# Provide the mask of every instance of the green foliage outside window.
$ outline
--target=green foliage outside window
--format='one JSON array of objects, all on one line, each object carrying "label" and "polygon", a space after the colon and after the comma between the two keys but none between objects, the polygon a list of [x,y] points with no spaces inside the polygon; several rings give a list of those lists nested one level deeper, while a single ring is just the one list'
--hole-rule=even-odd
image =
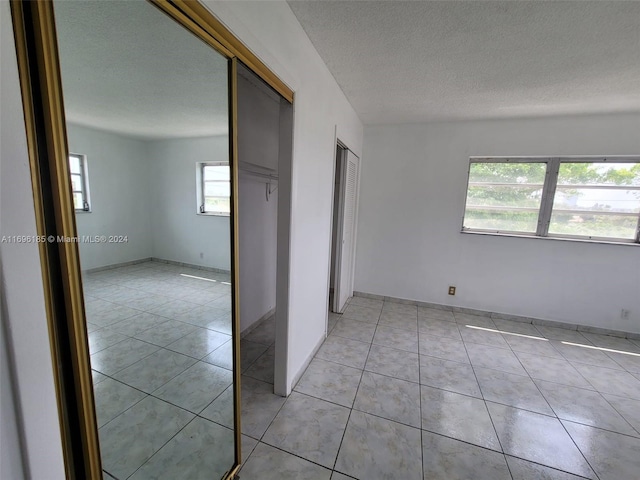
[{"label": "green foliage outside window", "polygon": [[[549,230],[550,234],[564,234],[578,236],[635,239],[640,211],[640,191],[632,187],[640,187],[640,163],[629,163],[561,162],[559,166],[557,184]],[[547,162],[471,162],[464,225],[466,229],[536,233],[547,168]],[[629,190],[617,188],[622,186],[631,186]]]}]

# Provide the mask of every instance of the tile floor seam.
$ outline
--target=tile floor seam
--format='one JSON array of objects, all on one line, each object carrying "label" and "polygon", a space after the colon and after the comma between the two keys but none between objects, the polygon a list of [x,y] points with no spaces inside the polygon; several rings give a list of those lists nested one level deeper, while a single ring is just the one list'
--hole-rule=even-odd
[{"label": "tile floor seam", "polygon": [[104,469],[103,467],[103,471],[107,473],[109,476],[115,480],[121,480],[113,474],[109,473],[109,471]]},{"label": "tile floor seam", "polygon": [[567,429],[564,423],[564,422],[559,419],[558,420],[562,427],[573,443],[580,453],[591,470],[595,476],[595,480],[600,480],[600,477],[591,463],[586,457],[586,456],[582,450],[578,445],[575,439],[574,438]]},{"label": "tile floor seam", "polygon": [[181,428],[173,435],[144,462],[133,472],[128,476],[126,478],[127,480],[135,475],[137,471],[138,471],[145,465],[151,461],[154,456],[155,456],[174,438],[183,430],[197,418],[199,418],[195,414],[194,417],[185,425]]},{"label": "tile floor seam", "polygon": [[[154,395],[155,392],[164,386],[164,385],[155,390],[149,395],[158,400],[159,400],[186,411],[194,415],[199,416],[206,408],[223,394],[233,383],[224,388],[222,392],[219,394],[209,403],[203,409],[198,412],[194,412],[182,406],[176,404],[168,400],[162,398],[158,396]],[[201,417],[209,421],[214,421],[205,417]],[[180,375],[179,373],[176,377]],[[213,422],[216,423],[218,422]]]},{"label": "tile floor seam", "polygon": [[[306,462],[311,463],[324,469],[330,471],[328,472],[332,473],[336,470],[334,470],[316,462],[303,457],[298,454],[290,452],[278,446],[271,444],[259,439],[258,444],[261,443],[270,447],[278,450],[288,455],[290,455],[300,459]],[[244,465],[254,453],[256,448],[255,448],[247,458],[243,464]],[[242,479],[240,476],[238,480]]]},{"label": "tile floor seam", "polygon": [[[418,430],[423,430],[423,428],[412,425],[396,419],[391,419],[377,413],[373,413],[353,407],[351,410],[367,415],[381,419],[386,421],[395,423]],[[434,433],[436,432],[431,432]]]},{"label": "tile floor seam", "polygon": [[534,383],[538,382],[542,382],[553,383],[554,385],[567,386],[583,390],[590,392],[596,392],[597,390],[592,386],[589,388],[580,386],[568,385],[565,383],[561,383],[557,381],[554,381],[540,378],[529,375],[529,379],[530,377],[534,382]]},{"label": "tile floor seam", "polygon": [[[267,432],[272,425],[276,418],[280,413],[286,404],[291,395],[290,393],[288,397],[282,397],[286,399],[285,400],[279,408],[269,423],[267,427],[261,435],[258,441],[264,443],[268,445],[267,443],[262,441]],[[260,380],[256,380],[271,386],[272,394],[273,392],[273,384],[269,384],[266,382]],[[292,387],[292,392],[295,391]],[[298,392],[296,391],[297,393],[301,393],[303,392]],[[302,378],[303,374],[300,378]],[[256,437],[251,437],[254,438]]]},{"label": "tile floor seam", "polygon": [[[338,406],[352,410],[353,408],[354,407],[349,407],[342,404],[337,403],[331,400],[327,400],[326,398],[322,398],[315,395],[297,390],[295,388],[291,391],[293,392],[297,392],[295,393],[305,395],[314,399],[324,401],[333,405]],[[355,396],[354,398],[354,403],[355,401]]]},{"label": "tile floor seam", "polygon": [[[427,429],[421,428],[420,430],[437,436],[442,437],[456,441],[468,445],[491,452],[498,453],[507,456],[503,451],[490,448],[464,440],[441,433]],[[514,458],[519,458],[518,456]]]},{"label": "tile floor seam", "polygon": [[[395,376],[388,374],[384,373],[380,373],[376,371],[366,369],[366,365],[363,370],[368,373],[372,373],[378,375],[393,379],[401,380],[417,385],[422,385],[419,381],[415,381],[406,379],[407,378],[399,378]],[[418,365],[419,363],[419,358],[418,360]],[[376,344],[376,346],[380,346],[378,345]],[[404,353],[408,353],[410,352],[406,352]],[[432,388],[436,388],[438,387],[434,387]],[[439,388],[443,390],[445,389]]]},{"label": "tile floor seam", "polygon": [[107,474],[109,478],[116,480],[118,480],[117,477],[116,477],[112,475],[106,470],[103,469],[103,473],[106,473]]},{"label": "tile floor seam", "polygon": [[[573,420],[560,417],[556,411],[549,402],[544,394],[536,382],[533,382],[536,386],[549,405],[555,416],[559,420],[563,420],[597,429],[630,437],[633,438],[640,438],[640,431],[632,426],[623,414],[621,414],[607,399],[600,391],[596,390],[592,390],[584,389],[587,391],[595,393],[600,396],[603,400],[613,408],[627,424],[630,428],[638,433],[638,436],[629,435],[622,432],[617,431]],[[579,387],[571,387],[574,388],[581,388]],[[627,398],[625,397],[619,397],[622,398]]]},{"label": "tile floor seam", "polygon": [[[155,351],[137,360],[133,363],[126,366],[118,370],[111,373],[110,375],[113,375],[119,373],[124,370],[130,367],[147,358],[161,350],[166,350],[172,353],[178,353],[180,352],[175,352],[164,347],[133,337],[128,337],[128,339],[132,339],[137,341],[142,342],[157,348]],[[107,374],[99,370],[94,370],[104,375],[108,375]],[[97,353],[99,352],[90,352],[90,357]],[[105,349],[100,351],[102,352],[108,349]],[[117,345],[115,344],[107,348]],[[188,356],[188,355],[181,354],[181,355]]]},{"label": "tile floor seam", "polygon": [[111,423],[123,414],[131,409],[144,400],[145,400],[152,395],[144,393],[146,396],[142,398],[133,404],[129,406],[117,415],[98,428],[98,430],[103,429],[101,428],[105,427]]},{"label": "tile floor seam", "polygon": [[[171,349],[167,347],[161,347],[172,352],[184,355],[197,361],[201,361],[212,365],[215,365],[208,362],[205,362],[203,359],[211,354],[223,345],[220,345],[220,346],[202,356],[203,357],[196,357],[192,355],[174,350]],[[221,367],[219,368],[225,368],[223,367],[219,366]],[[228,370],[230,369],[225,369]]]},{"label": "tile floor seam", "polygon": [[561,469],[544,464],[531,460],[527,460],[527,459],[510,454],[503,454],[507,457],[516,459],[539,465],[546,468],[556,471],[564,473],[568,475],[574,476],[578,478],[588,480],[592,480],[587,477]]},{"label": "tile floor seam", "polygon": [[424,436],[422,428],[423,426],[422,403],[422,399],[421,368],[422,368],[420,354],[420,327],[418,323],[417,343],[418,345],[418,380],[419,388],[418,386],[419,402],[420,428],[420,442],[421,462],[421,466],[422,478],[424,479],[425,474],[424,461],[425,463],[424,454]]},{"label": "tile floor seam", "polygon": [[[104,375],[110,376],[113,378],[112,376],[134,365],[152,355],[158,352],[162,347],[158,347],[157,345],[151,344],[147,342],[130,337],[129,339],[131,339],[139,341],[147,344],[157,348],[158,349],[154,351],[137,360],[133,363],[126,366],[116,371],[112,372],[109,374],[103,373],[105,372],[98,370],[94,370]],[[94,355],[92,353],[90,356]]]},{"label": "tile floor seam", "polygon": [[[554,418],[559,422],[563,429],[569,437],[580,454],[598,480],[599,478],[593,467],[586,457],[584,453],[579,447],[574,439],[566,428],[564,424],[560,419],[548,400],[541,390],[539,386],[533,379],[533,378],[526,369],[521,359],[511,347],[513,353],[524,370],[528,373],[530,378],[538,391],[549,407],[554,414],[553,418]],[[570,361],[565,358],[565,359],[573,368],[573,366]],[[574,368],[579,375],[581,375],[579,371]],[[502,447],[500,439],[498,438],[498,439]],[[562,352],[559,352],[563,357]],[[493,417],[492,422],[493,424]],[[497,429],[496,434],[497,436]]]},{"label": "tile floor seam", "polygon": [[[517,360],[525,372],[528,374],[529,378],[534,385],[537,390],[546,403],[550,410],[554,413],[554,417],[559,420],[556,412],[553,408],[549,401],[533,378],[525,367],[520,357],[514,352],[514,354]],[[536,413],[541,413],[539,412],[533,412]],[[538,380],[541,381],[543,380]]]},{"label": "tile floor seam", "polygon": [[[575,367],[572,363],[567,360],[578,374],[581,378],[582,378],[592,387],[594,391],[599,391],[597,386],[595,385]],[[602,368],[607,368],[605,367],[599,367]],[[625,372],[627,371],[625,370],[624,370]]]},{"label": "tile floor seam", "polygon": [[[129,337],[123,334],[121,334],[127,338],[125,338],[114,343],[110,345],[99,350],[91,350],[91,355],[98,353],[105,350],[122,342],[130,338],[134,338],[133,337]],[[90,334],[88,336],[90,339]],[[108,327],[103,327],[106,328]]]},{"label": "tile floor seam", "polygon": [[[154,344],[151,342],[146,342],[164,349],[172,351],[172,350],[165,348],[169,345],[182,339],[187,336],[196,331],[195,329],[178,338],[168,344],[163,346],[161,345]],[[189,325],[193,325],[186,322],[182,322],[178,320],[170,319],[171,321],[183,323]],[[143,333],[157,327],[149,327],[151,328],[139,333]],[[131,337],[141,341],[146,341],[140,339],[136,337]],[[149,312],[144,312],[147,313],[151,313]],[[177,352],[175,353],[179,353],[181,352]]]},{"label": "tile floor seam", "polygon": [[[631,438],[632,439],[640,439],[640,437],[636,435],[632,435],[614,430],[609,429],[590,424],[585,423],[575,420],[558,417],[557,418],[562,424],[562,421],[568,422],[579,425],[585,426],[593,429],[611,433]],[[536,413],[538,412],[533,412]],[[623,419],[624,421],[624,416]]]},{"label": "tile floor seam", "polygon": [[[197,361],[190,365],[180,372],[171,377],[171,378],[150,392],[147,392],[151,395],[168,383],[183,373],[194,365],[195,365],[199,362]],[[158,350],[152,354],[119,371],[114,373],[119,373],[127,368],[132,367],[137,364],[141,361],[160,351]],[[135,388],[134,386],[127,383],[121,380],[120,381],[130,387]],[[168,352],[173,353],[178,353],[168,350]],[[161,346],[160,349],[166,350]]]},{"label": "tile floor seam", "polygon": [[[347,363],[342,363],[336,360],[328,359],[320,357],[316,357],[319,359],[327,362],[335,364],[360,370],[364,370],[364,366],[363,368],[354,367],[353,365],[345,364]],[[315,359],[316,355],[312,358]],[[365,361],[365,366],[366,364],[366,359]],[[344,337],[339,337],[342,338],[346,338]]]},{"label": "tile floor seam", "polygon": [[467,346],[463,337],[463,345],[467,354],[476,382],[480,390],[482,396],[482,400],[487,414],[491,422],[492,427],[496,438],[500,447],[500,452],[503,456],[504,460],[507,465],[507,468],[513,480],[513,475],[506,459],[503,445],[498,433],[494,420],[489,410],[486,399],[483,392],[478,379],[476,371],[468,351]]},{"label": "tile floor seam", "polygon": [[[352,412],[353,412],[358,393],[364,372],[364,367],[363,367],[358,384],[354,397],[351,408],[349,408],[349,412],[347,420],[338,448],[334,462],[333,466],[332,471],[335,471],[342,446],[351,417]],[[371,348],[373,344],[373,337],[372,337],[364,364],[365,368],[371,352]],[[377,322],[376,327],[374,331],[374,338],[375,336],[375,331],[377,331]]]},{"label": "tile floor seam", "polygon": [[[241,368],[241,374],[245,374],[253,365],[257,363],[257,362],[263,355],[267,353],[268,349],[257,357],[245,368],[244,369],[241,364]],[[255,380],[259,380],[261,379],[257,379]],[[270,347],[271,346],[267,347],[270,348]],[[258,342],[253,342],[256,343]],[[255,377],[250,377],[253,378]],[[265,382],[268,383],[270,382]]]},{"label": "tile floor seam", "polygon": [[[534,381],[533,383],[540,394],[544,399],[547,403],[552,412],[554,412],[555,419],[559,422],[563,429],[569,437],[573,444],[596,477],[596,480],[600,478],[582,450],[578,445],[567,429],[564,424],[560,419],[547,398],[543,393],[538,384]],[[516,355],[519,361],[522,365],[521,359]],[[579,371],[573,367],[579,375],[581,375]],[[569,364],[573,366],[569,361],[565,359]],[[530,376],[532,381],[533,377]],[[524,368],[524,365],[521,366]]]},{"label": "tile floor seam", "polygon": [[[532,410],[528,408],[518,406],[518,407],[505,403],[498,401],[492,400],[488,400],[484,399],[486,403],[489,403],[521,410],[525,412],[533,413],[539,415],[560,420],[552,409],[554,413],[553,415],[542,413],[536,410]],[[546,402],[546,397],[545,400]]]},{"label": "tile floor seam", "polygon": [[[631,427],[637,433],[637,437],[635,438],[640,438],[640,428],[637,428],[629,422],[625,415],[622,414],[619,409],[614,406],[601,392],[599,392],[604,399]],[[617,397],[620,398],[624,399],[627,397]],[[618,432],[613,432],[616,433],[620,433]],[[611,395],[609,396],[613,396],[615,395]]]}]

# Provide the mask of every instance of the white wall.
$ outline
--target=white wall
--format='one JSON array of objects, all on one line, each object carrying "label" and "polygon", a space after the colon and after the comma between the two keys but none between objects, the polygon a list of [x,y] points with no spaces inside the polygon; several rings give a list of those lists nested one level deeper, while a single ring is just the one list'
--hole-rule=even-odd
[{"label": "white wall", "polygon": [[86,155],[91,205],[91,212],[81,212],[76,214],[76,223],[79,236],[86,235],[94,236],[126,235],[129,240],[125,243],[79,243],[82,270],[84,270],[152,257],[152,230],[151,211],[154,206],[150,196],[151,183],[149,179],[148,145],[145,141],[77,125],[67,125],[67,133],[70,153]]},{"label": "white wall", "polygon": [[279,129],[280,99],[249,72],[243,72],[238,76],[238,157],[240,164],[239,189],[239,230],[238,234],[240,257],[239,279],[240,283],[240,330],[244,331],[276,307],[277,224],[278,204],[277,180],[271,182],[273,192],[267,200],[266,189],[268,179],[249,173],[252,172],[278,174],[279,148]]},{"label": "white wall", "polygon": [[[43,296],[42,278],[38,248],[34,243],[13,244],[0,243],[0,262],[3,299],[2,320],[9,349],[13,352],[16,381],[8,390],[4,379],[2,385],[2,396],[11,395],[16,401],[16,408],[22,415],[21,433],[24,443],[5,443],[4,430],[2,440],[2,478],[20,479],[20,476],[4,476],[5,468],[14,468],[13,472],[20,474],[16,463],[5,464],[5,454],[15,459],[22,456],[26,470],[31,478],[56,480],[65,478],[47,324]],[[0,213],[0,235],[36,235],[35,218],[24,124],[9,3],[2,1],[0,5],[0,94]],[[11,416],[16,411],[3,399],[0,409],[0,423],[5,424],[5,416]]]},{"label": "white wall", "polygon": [[108,244],[80,243],[81,262],[83,270],[153,257],[226,270],[230,269],[229,217],[197,215],[196,184],[196,162],[209,161],[223,161],[228,159],[228,136],[157,140],[143,140],[76,125],[67,125],[70,152],[87,155],[88,173],[92,211],[76,213],[78,235],[126,235],[129,242]]},{"label": "white wall", "polygon": [[289,389],[324,336],[326,324],[332,214],[331,210],[336,129],[339,138],[360,157],[362,149],[362,124],[290,9],[286,2],[232,2],[204,0],[204,4],[284,81],[295,91],[293,154],[290,271],[289,322],[287,337],[289,348],[287,363],[287,383]]},{"label": "white wall", "polygon": [[[265,194],[265,179],[241,172],[239,186],[239,228],[240,268],[239,276],[240,284],[240,330],[244,331],[274,308],[276,301],[277,217],[277,192],[273,192],[267,202]],[[277,182],[273,182],[273,187],[277,187]]]},{"label": "white wall", "polygon": [[[583,243],[553,240],[515,238],[461,234],[469,156],[640,154],[640,115],[627,115],[438,123],[421,125],[375,126],[366,127],[362,168],[355,290],[377,294],[631,332],[640,333],[640,247]],[[447,295],[448,285],[457,285],[456,297]],[[631,311],[628,319],[621,319],[621,308]]]},{"label": "white wall", "polygon": [[229,217],[197,215],[196,185],[196,162],[228,160],[228,136],[148,141],[148,151],[151,185],[152,205],[149,213],[152,219],[153,256],[163,259],[226,270],[230,270],[230,244]]},{"label": "white wall", "polygon": [[[17,410],[14,398],[15,390],[13,376],[13,356],[6,338],[4,322],[1,321],[4,315],[0,307],[0,355],[0,473],[0,478],[7,479],[17,479],[24,478],[24,471],[21,447],[20,428],[21,416]],[[2,286],[0,283],[0,305],[4,305],[4,295]]]}]

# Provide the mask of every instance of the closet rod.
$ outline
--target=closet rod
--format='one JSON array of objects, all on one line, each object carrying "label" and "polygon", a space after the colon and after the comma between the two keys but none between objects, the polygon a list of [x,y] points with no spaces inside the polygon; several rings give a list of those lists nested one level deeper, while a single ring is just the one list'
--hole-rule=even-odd
[{"label": "closet rod", "polygon": [[278,175],[276,174],[269,174],[255,171],[240,167],[239,170],[240,173],[244,173],[261,177],[270,179],[271,180],[278,180]]}]

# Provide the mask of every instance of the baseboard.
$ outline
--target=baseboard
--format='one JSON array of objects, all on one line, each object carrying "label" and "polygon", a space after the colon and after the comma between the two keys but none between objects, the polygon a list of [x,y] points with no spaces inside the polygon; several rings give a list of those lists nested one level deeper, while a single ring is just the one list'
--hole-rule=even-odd
[{"label": "baseboard", "polygon": [[241,332],[241,338],[245,338],[249,334],[274,315],[277,309],[273,308],[248,327]]},{"label": "baseboard", "polygon": [[155,262],[179,266],[206,271],[225,274],[231,274],[230,270],[227,270],[214,267],[210,267],[192,264],[183,262],[179,262],[171,260],[167,260],[154,257],[152,256],[150,260]]},{"label": "baseboard", "polygon": [[220,269],[221,268],[202,266],[188,263],[162,259],[155,257],[145,257],[147,258],[124,262],[83,270],[82,273],[95,273],[138,264],[149,262],[154,262],[178,266],[217,273],[226,274],[231,274],[230,270]]},{"label": "baseboard", "polygon": [[368,298],[392,302],[419,306],[420,307],[432,308],[457,313],[465,313],[497,319],[506,320],[536,325],[560,328],[588,333],[593,333],[638,340],[640,339],[640,333],[628,332],[578,324],[568,323],[559,321],[522,316],[497,312],[493,312],[469,308],[445,305],[387,296],[362,292],[354,291],[353,295],[364,298]]},{"label": "baseboard", "polygon": [[144,263],[152,261],[152,257],[147,257],[147,258],[119,263],[105,266],[88,269],[82,271],[83,274],[88,273],[95,273],[133,265]]}]

